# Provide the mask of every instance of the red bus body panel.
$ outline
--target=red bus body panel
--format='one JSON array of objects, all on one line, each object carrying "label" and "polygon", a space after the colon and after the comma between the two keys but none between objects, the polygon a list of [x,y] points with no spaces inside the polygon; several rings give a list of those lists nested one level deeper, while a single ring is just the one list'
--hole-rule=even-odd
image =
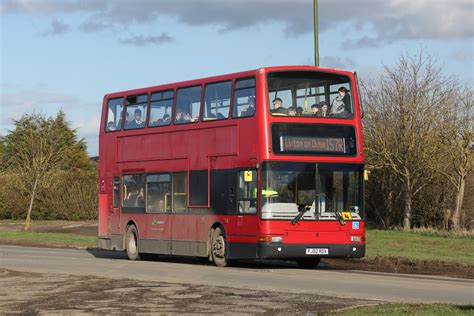
[{"label": "red bus body panel", "polygon": [[[233,245],[248,245],[247,253],[255,253],[254,258],[265,257],[259,254],[259,237],[263,235],[282,236],[284,245],[312,244],[325,245],[333,244],[352,245],[351,236],[361,236],[360,246],[365,246],[365,228],[362,220],[356,230],[349,224],[343,226],[337,221],[300,221],[294,226],[287,220],[263,220],[258,214],[213,215],[206,211],[209,205],[189,206],[185,214],[128,214],[112,207],[113,178],[125,174],[171,172],[180,172],[194,170],[205,170],[211,171],[243,168],[257,168],[265,161],[306,162],[330,162],[358,164],[364,164],[362,125],[358,91],[354,76],[351,72],[307,66],[282,66],[264,68],[220,76],[112,93],[104,97],[99,137],[99,180],[105,184],[99,195],[99,246],[108,249],[124,250],[123,240],[127,225],[136,224],[140,239],[150,242],[147,247],[154,241],[160,242],[159,252],[183,255],[207,256],[207,245],[211,228],[217,224],[224,228],[227,242]],[[358,153],[351,157],[309,156],[295,156],[275,155],[271,149],[271,123],[289,122],[288,117],[269,116],[270,106],[268,98],[266,76],[270,71],[316,71],[340,74],[351,78],[354,119],[316,118],[298,118],[298,123],[350,125],[355,127]],[[230,113],[229,119],[188,124],[154,127],[109,133],[105,132],[108,100],[115,98],[180,88],[217,82],[249,77],[256,77],[256,114],[251,118],[232,118]]]}]

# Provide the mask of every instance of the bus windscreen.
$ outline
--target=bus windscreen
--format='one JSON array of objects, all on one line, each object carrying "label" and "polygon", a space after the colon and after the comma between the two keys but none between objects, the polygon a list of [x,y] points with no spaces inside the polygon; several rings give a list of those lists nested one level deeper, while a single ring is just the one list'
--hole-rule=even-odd
[{"label": "bus windscreen", "polygon": [[270,115],[275,116],[310,117],[327,118],[353,118],[354,113],[351,95],[351,86],[349,77],[343,75],[331,73],[317,72],[288,71],[286,72],[279,72],[269,73],[267,77],[269,102],[270,106]]}]

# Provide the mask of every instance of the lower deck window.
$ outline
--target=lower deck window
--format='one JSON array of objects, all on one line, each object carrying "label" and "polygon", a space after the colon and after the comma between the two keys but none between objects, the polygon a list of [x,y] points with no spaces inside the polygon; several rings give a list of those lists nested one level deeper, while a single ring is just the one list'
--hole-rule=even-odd
[{"label": "lower deck window", "polygon": [[171,178],[170,174],[151,174],[147,176],[146,187],[146,209],[147,213],[166,213],[170,211],[171,207]]},{"label": "lower deck window", "polygon": [[145,196],[144,192],[145,186],[145,175],[141,174],[136,174],[132,175],[123,175],[123,191],[122,198],[123,196],[122,205],[123,207],[138,208],[144,208],[145,204]]}]

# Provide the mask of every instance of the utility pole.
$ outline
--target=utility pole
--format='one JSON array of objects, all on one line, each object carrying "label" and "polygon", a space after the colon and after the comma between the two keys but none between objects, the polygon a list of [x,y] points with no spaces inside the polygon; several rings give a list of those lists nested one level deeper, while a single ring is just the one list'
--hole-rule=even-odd
[{"label": "utility pole", "polygon": [[319,49],[318,30],[318,0],[313,0],[313,7],[314,27],[314,52],[315,62],[315,66],[319,67]]}]

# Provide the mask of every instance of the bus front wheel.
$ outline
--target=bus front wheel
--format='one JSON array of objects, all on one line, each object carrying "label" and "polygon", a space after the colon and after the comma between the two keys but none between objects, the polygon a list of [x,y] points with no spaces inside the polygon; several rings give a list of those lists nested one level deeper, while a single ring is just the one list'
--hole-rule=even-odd
[{"label": "bus front wheel", "polygon": [[126,237],[126,250],[129,260],[139,260],[140,258],[138,242],[138,232],[135,226],[134,225],[130,225],[127,230]]},{"label": "bus front wheel", "polygon": [[300,259],[296,260],[297,263],[300,268],[307,269],[312,269],[317,267],[320,262],[321,259],[319,258],[303,258],[305,259]]},{"label": "bus front wheel", "polygon": [[212,237],[211,248],[211,252],[212,260],[216,266],[223,267],[228,266],[229,262],[227,258],[227,251],[226,242],[225,238],[224,233],[221,227],[216,227],[213,232]]}]

